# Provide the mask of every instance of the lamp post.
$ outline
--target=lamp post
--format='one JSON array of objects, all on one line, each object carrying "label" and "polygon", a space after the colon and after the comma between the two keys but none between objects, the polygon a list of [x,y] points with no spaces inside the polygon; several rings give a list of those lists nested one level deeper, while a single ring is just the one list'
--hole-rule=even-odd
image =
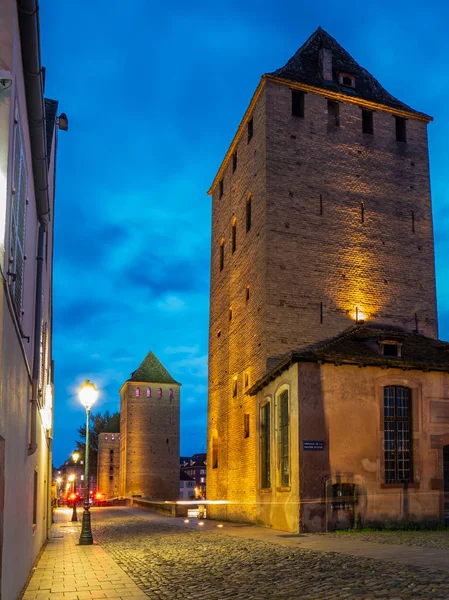
[{"label": "lamp post", "polygon": [[[76,487],[76,470],[75,473],[71,476],[73,483],[73,496],[74,494],[73,503],[73,508],[71,521],[74,522],[78,522],[76,506],[77,508]],[[75,467],[75,471],[76,469],[76,464],[79,458],[79,453],[75,451],[72,455],[72,459],[74,463]]]},{"label": "lamp post", "polygon": [[60,493],[61,489],[62,477],[57,477],[56,480],[56,504],[58,508],[60,505]]},{"label": "lamp post", "polygon": [[71,485],[71,488],[72,492],[70,496],[73,504],[72,515],[71,521],[73,522],[77,522],[78,521],[76,509],[76,505],[75,484],[75,474],[71,474],[68,479]]},{"label": "lamp post", "polygon": [[86,380],[81,387],[79,391],[79,398],[86,410],[86,430],[85,453],[84,495],[84,507],[82,523],[82,528],[79,543],[81,545],[92,545],[93,541],[89,508],[89,430],[90,410],[96,400],[98,395],[98,391],[95,387],[95,385],[88,380]]}]

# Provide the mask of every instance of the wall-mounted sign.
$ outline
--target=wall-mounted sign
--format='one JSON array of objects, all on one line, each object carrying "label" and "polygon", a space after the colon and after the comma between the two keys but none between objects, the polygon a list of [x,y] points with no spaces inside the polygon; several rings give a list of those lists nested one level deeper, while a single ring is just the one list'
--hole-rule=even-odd
[{"label": "wall-mounted sign", "polygon": [[303,450],[314,451],[323,451],[324,449],[324,441],[315,441],[317,440],[308,441],[304,440],[303,443]]}]

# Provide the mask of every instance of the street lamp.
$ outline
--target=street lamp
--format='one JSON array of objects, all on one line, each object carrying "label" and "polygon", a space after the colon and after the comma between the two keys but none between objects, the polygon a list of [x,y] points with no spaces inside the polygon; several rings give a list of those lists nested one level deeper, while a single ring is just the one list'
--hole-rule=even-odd
[{"label": "street lamp", "polygon": [[71,474],[68,479],[68,480],[72,485],[73,506],[71,522],[76,522],[78,521],[76,507],[76,478],[75,474]]},{"label": "street lamp", "polygon": [[60,505],[60,495],[61,489],[62,477],[57,477],[56,480],[57,485],[56,488],[56,502],[58,508]]},{"label": "street lamp", "polygon": [[86,410],[86,430],[85,453],[84,495],[84,507],[81,533],[79,541],[79,545],[92,545],[93,541],[89,508],[89,428],[90,410],[96,400],[98,395],[98,391],[93,383],[86,379],[79,391],[79,397],[82,404]]}]

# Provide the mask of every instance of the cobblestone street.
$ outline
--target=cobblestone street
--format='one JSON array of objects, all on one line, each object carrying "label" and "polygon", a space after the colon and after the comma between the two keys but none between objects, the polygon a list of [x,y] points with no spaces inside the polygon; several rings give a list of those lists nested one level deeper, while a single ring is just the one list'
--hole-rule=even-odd
[{"label": "cobblestone street", "polygon": [[226,534],[227,523],[223,530],[201,529],[199,525],[182,527],[179,523],[131,509],[103,509],[93,512],[94,535],[103,548],[151,599],[186,599],[223,600],[231,597],[246,600],[271,600],[306,599],[314,600],[341,599],[369,599],[382,598],[398,600],[449,598],[449,572],[334,552],[322,552]]}]

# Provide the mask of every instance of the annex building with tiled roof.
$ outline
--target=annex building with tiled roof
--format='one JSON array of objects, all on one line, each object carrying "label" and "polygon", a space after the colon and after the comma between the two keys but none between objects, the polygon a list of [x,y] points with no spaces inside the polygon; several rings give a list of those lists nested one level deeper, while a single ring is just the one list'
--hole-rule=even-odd
[{"label": "annex building with tiled roof", "polygon": [[393,96],[331,36],[319,27],[285,65],[271,73],[263,75],[210,188],[212,203],[212,239],[209,356],[208,455],[208,499],[228,502],[209,506],[209,516],[257,523],[291,532],[319,531],[390,522],[444,522],[445,494],[449,494],[449,344],[438,339],[433,232],[429,175],[427,127],[432,118]]}]

